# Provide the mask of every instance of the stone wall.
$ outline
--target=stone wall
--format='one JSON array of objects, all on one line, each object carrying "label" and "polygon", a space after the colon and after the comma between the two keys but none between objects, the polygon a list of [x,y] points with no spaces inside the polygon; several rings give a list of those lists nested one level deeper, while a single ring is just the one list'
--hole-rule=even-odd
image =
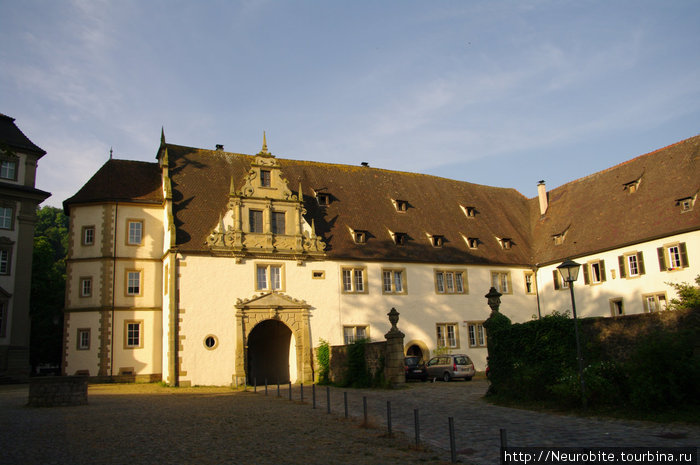
[{"label": "stone wall", "polygon": [[[348,345],[330,346],[330,369],[329,378],[332,383],[342,383],[344,379],[348,356]],[[365,344],[365,359],[368,369],[373,376],[381,367],[381,362],[384,358],[387,344],[385,340],[380,342],[370,342]]]},{"label": "stone wall", "polygon": [[87,391],[88,381],[87,377],[75,376],[67,376],[65,377],[53,377],[31,378],[29,389],[29,396],[28,405],[34,407],[70,406],[87,404]]}]

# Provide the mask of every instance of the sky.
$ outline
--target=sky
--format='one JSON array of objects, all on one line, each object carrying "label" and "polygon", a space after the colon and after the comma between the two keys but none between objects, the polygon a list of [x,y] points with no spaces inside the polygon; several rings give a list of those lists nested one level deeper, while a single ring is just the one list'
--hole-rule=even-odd
[{"label": "sky", "polygon": [[260,151],[265,130],[269,150],[278,157],[354,165],[367,161],[372,167],[429,174],[486,185],[514,188],[530,199],[540,179],[553,188],[700,133],[700,0],[574,0],[348,1],[198,0],[0,0],[0,112],[15,118],[19,128],[47,153],[39,162],[36,187],[53,193],[43,205],[62,206],[109,158],[111,148],[116,159],[155,161],[162,128],[169,143],[211,149],[220,143],[230,152],[254,154]]}]

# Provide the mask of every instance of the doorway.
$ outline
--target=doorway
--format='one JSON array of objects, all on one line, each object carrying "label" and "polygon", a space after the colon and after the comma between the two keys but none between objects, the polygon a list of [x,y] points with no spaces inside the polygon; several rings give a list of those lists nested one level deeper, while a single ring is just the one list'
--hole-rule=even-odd
[{"label": "doorway", "polygon": [[248,337],[247,363],[247,383],[252,384],[262,385],[266,382],[270,384],[278,383],[285,384],[290,382],[289,350],[292,332],[285,324],[277,320],[264,320],[255,326]]}]

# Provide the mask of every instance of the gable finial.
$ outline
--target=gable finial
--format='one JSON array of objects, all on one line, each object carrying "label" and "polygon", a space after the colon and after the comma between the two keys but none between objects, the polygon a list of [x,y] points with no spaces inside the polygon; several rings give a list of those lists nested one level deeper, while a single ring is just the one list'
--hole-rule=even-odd
[{"label": "gable finial", "polygon": [[299,201],[303,201],[302,185],[301,180],[299,183],[298,198]]},{"label": "gable finial", "polygon": [[266,134],[264,130],[263,135],[263,143],[261,153],[268,154],[269,152],[267,147],[266,138]]},{"label": "gable finial", "polygon": [[229,194],[230,196],[234,196],[235,195],[235,191],[234,184],[233,176],[232,175],[230,182],[230,190]]},{"label": "gable finial", "polygon": [[112,160],[113,158],[113,149],[114,148],[110,147],[110,155],[109,159]]},{"label": "gable finial", "polygon": [[166,141],[165,142],[164,128],[162,125],[161,130],[161,145],[165,145]]}]

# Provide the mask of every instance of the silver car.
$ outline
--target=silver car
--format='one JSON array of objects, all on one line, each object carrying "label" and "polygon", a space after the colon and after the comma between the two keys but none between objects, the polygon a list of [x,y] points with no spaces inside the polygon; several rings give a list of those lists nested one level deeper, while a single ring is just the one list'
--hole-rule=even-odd
[{"label": "silver car", "polygon": [[463,354],[449,354],[434,357],[427,362],[426,367],[429,379],[441,379],[446,382],[450,381],[453,378],[462,378],[467,381],[471,380],[475,373],[474,364],[468,356]]}]

